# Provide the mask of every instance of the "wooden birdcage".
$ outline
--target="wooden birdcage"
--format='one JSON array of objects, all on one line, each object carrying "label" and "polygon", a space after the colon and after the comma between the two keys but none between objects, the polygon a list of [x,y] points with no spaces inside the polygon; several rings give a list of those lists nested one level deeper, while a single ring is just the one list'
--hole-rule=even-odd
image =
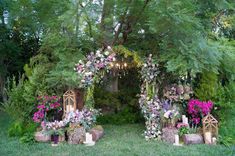
[{"label": "wooden birdcage", "polygon": [[216,137],[218,137],[218,122],[210,113],[202,119],[203,129],[203,133],[205,134],[207,132],[211,132],[212,135]]},{"label": "wooden birdcage", "polygon": [[65,92],[63,96],[63,105],[64,115],[69,112],[77,110],[77,109],[82,110],[84,105],[83,96],[84,96],[82,91],[78,90],[69,90]]}]

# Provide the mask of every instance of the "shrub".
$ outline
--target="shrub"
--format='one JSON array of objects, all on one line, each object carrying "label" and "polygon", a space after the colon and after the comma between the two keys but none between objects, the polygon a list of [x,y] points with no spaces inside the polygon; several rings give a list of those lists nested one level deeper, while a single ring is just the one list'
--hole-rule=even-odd
[{"label": "shrub", "polygon": [[31,118],[31,114],[33,109],[34,109],[34,106],[32,102],[34,98],[31,99],[31,101],[27,101],[24,96],[26,91],[25,90],[25,85],[29,82],[25,80],[24,75],[20,78],[19,77],[19,81],[17,84],[16,79],[14,76],[11,82],[8,79],[8,88],[7,86],[6,91],[8,98],[7,102],[1,103],[3,107],[2,110],[6,112],[13,120],[22,121],[22,122],[27,121]]},{"label": "shrub", "polygon": [[216,92],[218,88],[218,79],[216,74],[212,72],[204,71],[202,74],[201,79],[200,77],[199,85],[195,90],[195,94],[200,100],[204,101],[213,100],[216,96]]},{"label": "shrub", "polygon": [[24,126],[23,122],[19,121],[15,121],[17,122],[12,123],[8,130],[8,135],[11,137],[18,137],[23,136],[24,132]]}]

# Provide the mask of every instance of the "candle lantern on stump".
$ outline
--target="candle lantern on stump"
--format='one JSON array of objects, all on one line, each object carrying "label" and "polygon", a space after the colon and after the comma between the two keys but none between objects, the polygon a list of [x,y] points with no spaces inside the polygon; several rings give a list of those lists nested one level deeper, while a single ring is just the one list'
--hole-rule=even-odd
[{"label": "candle lantern on stump", "polygon": [[82,110],[84,105],[83,100],[83,92],[79,90],[69,90],[65,92],[63,96],[63,104],[64,116],[68,113],[74,111],[78,109],[78,110]]},{"label": "candle lantern on stump", "polygon": [[210,144],[214,142],[212,142],[212,137],[216,137],[217,139],[218,135],[218,122],[210,113],[202,119],[203,129],[204,139],[206,144]]}]

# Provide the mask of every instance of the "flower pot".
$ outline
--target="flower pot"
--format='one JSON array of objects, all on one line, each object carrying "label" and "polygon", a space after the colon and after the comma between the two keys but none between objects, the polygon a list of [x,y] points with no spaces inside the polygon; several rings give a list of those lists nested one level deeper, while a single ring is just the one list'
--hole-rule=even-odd
[{"label": "flower pot", "polygon": [[58,144],[59,140],[59,135],[57,134],[58,135],[55,134],[53,135],[51,135],[51,140],[53,144]]}]

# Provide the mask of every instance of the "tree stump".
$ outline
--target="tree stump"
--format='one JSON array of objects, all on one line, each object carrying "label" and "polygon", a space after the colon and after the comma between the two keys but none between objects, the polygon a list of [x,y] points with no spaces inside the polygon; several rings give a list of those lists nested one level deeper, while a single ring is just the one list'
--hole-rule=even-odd
[{"label": "tree stump", "polygon": [[166,127],[162,129],[162,140],[168,143],[169,143],[173,144],[175,141],[175,134],[178,134],[178,130],[174,127]]},{"label": "tree stump", "polygon": [[41,142],[49,142],[51,140],[50,136],[43,133],[43,131],[38,131],[40,132],[36,132],[34,136],[36,141]]},{"label": "tree stump", "polygon": [[84,142],[85,140],[85,134],[86,132],[84,128],[82,127],[77,127],[72,130],[68,131],[68,143],[71,144],[80,144]]},{"label": "tree stump", "polygon": [[102,137],[103,137],[104,133],[103,129],[102,131],[94,129],[92,129],[89,131],[92,135],[92,140],[96,142],[98,140]]},{"label": "tree stump", "polygon": [[198,134],[185,134],[183,137],[184,142],[186,145],[193,144],[202,144],[203,143],[203,139],[202,135]]}]

